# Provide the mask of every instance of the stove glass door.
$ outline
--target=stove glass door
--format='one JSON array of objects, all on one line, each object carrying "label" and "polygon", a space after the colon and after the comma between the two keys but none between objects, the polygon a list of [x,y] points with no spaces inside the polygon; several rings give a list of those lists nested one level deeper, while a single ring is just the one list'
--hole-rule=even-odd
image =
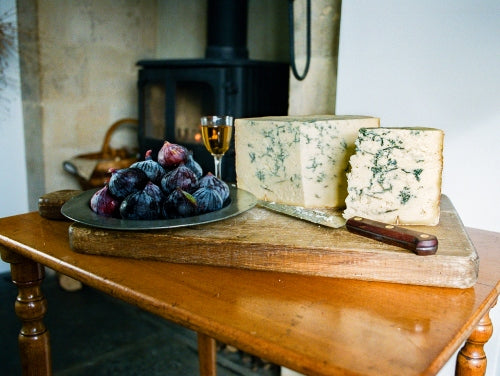
[{"label": "stove glass door", "polygon": [[175,122],[174,126],[175,132],[175,142],[182,144],[202,144],[200,125],[200,116],[214,113],[215,105],[214,101],[215,95],[213,88],[208,84],[204,82],[199,82],[177,81],[175,91]]}]

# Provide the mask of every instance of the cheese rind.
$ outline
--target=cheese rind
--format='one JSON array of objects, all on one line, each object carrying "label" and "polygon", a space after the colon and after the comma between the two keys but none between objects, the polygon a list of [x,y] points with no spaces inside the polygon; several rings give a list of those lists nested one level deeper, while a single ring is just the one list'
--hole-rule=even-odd
[{"label": "cheese rind", "polygon": [[354,142],[361,127],[379,127],[379,118],[364,116],[342,116],[321,115],[317,116],[289,116],[235,119],[236,174],[238,187],[254,194],[258,199],[309,208],[326,208],[343,207],[347,193],[346,170],[350,156],[355,152]]},{"label": "cheese rind", "polygon": [[348,183],[348,195],[346,199],[346,209],[343,215],[346,219],[355,216],[359,216],[388,223],[408,225],[437,225],[439,221],[443,158],[442,154],[444,135],[442,130],[430,128],[374,128],[360,130],[356,143],[356,152],[350,159],[350,171],[347,175]]}]

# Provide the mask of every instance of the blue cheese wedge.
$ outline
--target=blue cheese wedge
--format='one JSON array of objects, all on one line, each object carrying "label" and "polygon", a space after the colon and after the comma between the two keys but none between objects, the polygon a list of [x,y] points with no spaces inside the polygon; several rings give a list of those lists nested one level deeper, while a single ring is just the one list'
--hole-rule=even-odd
[{"label": "blue cheese wedge", "polygon": [[355,151],[354,142],[361,127],[379,127],[379,118],[363,116],[344,116],[321,115],[317,116],[289,116],[235,119],[235,130],[236,172],[238,187],[252,193],[260,200],[310,208],[328,208],[343,207],[347,193],[346,169],[348,165],[349,158]]},{"label": "blue cheese wedge", "polygon": [[346,219],[351,217],[358,216],[393,224],[412,225],[435,225],[439,224],[442,174],[443,164],[443,146],[444,134],[442,130],[430,128],[364,128],[359,131],[359,136],[355,142],[356,152],[350,159],[350,171],[347,175],[348,183],[348,196],[346,200],[346,209],[343,215]]}]

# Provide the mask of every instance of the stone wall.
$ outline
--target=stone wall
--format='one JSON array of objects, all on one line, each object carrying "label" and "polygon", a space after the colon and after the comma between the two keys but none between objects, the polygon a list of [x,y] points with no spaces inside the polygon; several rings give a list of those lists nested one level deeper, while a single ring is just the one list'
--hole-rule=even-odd
[{"label": "stone wall", "polygon": [[[341,0],[311,0],[311,54],[309,70],[303,81],[296,80],[291,74],[290,83],[289,115],[335,114],[337,71],[341,6]],[[294,32],[295,60],[298,73],[302,74],[306,65],[306,1],[294,1],[295,34]]]},{"label": "stone wall", "polygon": [[47,0],[38,2],[40,87],[42,112],[41,119],[43,138],[45,186],[46,191],[78,186],[73,178],[62,170],[62,162],[79,153],[98,151],[108,128],[114,121],[126,117],[137,117],[137,68],[135,64],[139,59],[154,57],[156,42],[156,2],[148,0],[88,0],[82,1]]}]

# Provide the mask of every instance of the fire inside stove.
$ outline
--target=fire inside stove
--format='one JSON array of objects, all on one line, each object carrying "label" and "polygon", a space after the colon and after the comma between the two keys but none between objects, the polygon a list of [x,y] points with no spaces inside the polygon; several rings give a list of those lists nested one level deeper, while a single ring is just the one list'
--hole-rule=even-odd
[{"label": "fire inside stove", "polygon": [[[175,116],[174,123],[174,137],[176,143],[187,144],[202,144],[201,132],[199,125],[200,116],[214,112],[215,105],[213,100],[214,96],[213,90],[208,84],[200,82],[178,82],[175,88],[175,97],[171,100],[175,105],[174,112]],[[165,86],[160,84],[149,84],[144,89],[145,101],[148,105],[145,110],[144,132],[147,137],[157,139],[162,139],[165,135],[165,125],[166,99]]]}]

